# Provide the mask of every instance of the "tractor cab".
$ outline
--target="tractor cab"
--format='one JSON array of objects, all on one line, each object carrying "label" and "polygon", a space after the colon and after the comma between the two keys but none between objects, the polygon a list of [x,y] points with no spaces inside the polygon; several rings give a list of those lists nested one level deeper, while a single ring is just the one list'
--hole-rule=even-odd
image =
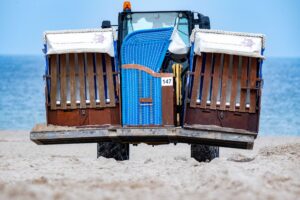
[{"label": "tractor cab", "polygon": [[127,35],[135,31],[144,30],[163,28],[173,28],[173,32],[171,44],[166,55],[166,62],[162,69],[167,70],[167,65],[171,60],[176,62],[183,63],[188,60],[188,55],[190,48],[190,36],[194,28],[210,29],[210,23],[209,18],[199,13],[188,11],[159,11],[135,12],[126,11],[119,13],[118,22],[118,45],[120,48],[123,41]]}]

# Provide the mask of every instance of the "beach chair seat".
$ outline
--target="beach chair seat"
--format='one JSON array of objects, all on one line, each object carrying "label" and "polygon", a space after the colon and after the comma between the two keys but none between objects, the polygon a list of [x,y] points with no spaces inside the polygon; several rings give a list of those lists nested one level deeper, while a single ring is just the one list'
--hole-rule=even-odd
[{"label": "beach chair seat", "polygon": [[51,110],[79,109],[82,108],[97,108],[114,107],[116,100],[115,70],[114,61],[109,55],[100,53],[71,53],[69,54],[56,54],[48,56],[50,73],[49,76],[50,86],[49,90],[50,96],[49,100]]}]

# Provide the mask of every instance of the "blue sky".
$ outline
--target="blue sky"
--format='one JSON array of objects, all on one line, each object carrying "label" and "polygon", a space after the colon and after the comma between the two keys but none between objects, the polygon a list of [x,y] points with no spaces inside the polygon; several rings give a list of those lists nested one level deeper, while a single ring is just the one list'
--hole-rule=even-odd
[{"label": "blue sky", "polygon": [[[131,0],[133,10],[139,11],[154,10],[189,10],[198,11],[206,15],[210,16],[211,20],[212,29],[218,29],[234,31],[263,33],[267,35],[267,47],[266,56],[296,57],[300,57],[300,1],[296,0],[253,0],[249,1],[237,0]],[[42,42],[42,33],[46,30],[72,29],[91,28],[99,27],[103,19],[109,19],[116,25],[118,13],[122,8],[123,0],[17,0],[0,0],[0,54],[41,54]]]}]

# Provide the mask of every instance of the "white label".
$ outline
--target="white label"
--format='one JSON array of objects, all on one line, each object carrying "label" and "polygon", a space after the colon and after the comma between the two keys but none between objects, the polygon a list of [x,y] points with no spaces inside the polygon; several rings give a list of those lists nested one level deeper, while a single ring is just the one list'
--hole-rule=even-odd
[{"label": "white label", "polygon": [[161,82],[163,87],[164,86],[173,86],[173,77],[162,77]]}]

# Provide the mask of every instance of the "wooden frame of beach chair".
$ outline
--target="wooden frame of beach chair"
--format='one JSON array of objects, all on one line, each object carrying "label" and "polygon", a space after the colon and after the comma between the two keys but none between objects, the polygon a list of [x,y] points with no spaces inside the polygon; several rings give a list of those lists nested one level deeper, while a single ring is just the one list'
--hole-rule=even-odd
[{"label": "wooden frame of beach chair", "polygon": [[186,109],[184,123],[190,125],[215,125],[224,127],[248,130],[254,132],[258,132],[260,108],[261,96],[261,80],[259,77],[260,71],[260,66],[261,58],[256,58],[224,54],[203,53],[201,56],[195,56],[194,68],[192,73],[190,73],[192,79],[191,92]]},{"label": "wooden frame of beach chair", "polygon": [[47,103],[47,120],[48,124],[73,126],[90,125],[115,124],[120,124],[118,94],[117,89],[119,84],[118,77],[118,72],[115,71],[113,59],[108,54],[95,53],[71,53],[69,54],[62,54],[48,55],[49,71],[48,79],[50,82],[50,88],[49,93],[50,99]]}]

